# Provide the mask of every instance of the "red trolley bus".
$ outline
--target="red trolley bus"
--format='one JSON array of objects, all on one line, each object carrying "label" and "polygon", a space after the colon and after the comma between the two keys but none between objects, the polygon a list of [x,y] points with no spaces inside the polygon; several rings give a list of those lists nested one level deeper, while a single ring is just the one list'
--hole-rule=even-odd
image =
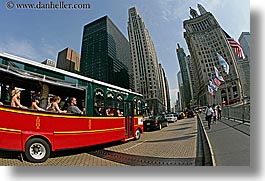
[{"label": "red trolley bus", "polygon": [[[31,162],[37,163],[46,161],[49,157],[51,152],[57,150],[84,147],[116,141],[120,140],[124,141],[132,139],[139,139],[143,131],[143,105],[142,95],[130,91],[119,87],[56,68],[41,64],[37,62],[26,59],[5,53],[0,53],[0,103],[1,101],[0,110],[0,149],[13,150],[23,152],[27,159]],[[29,109],[23,109],[10,106],[11,94],[12,89],[21,89],[21,104],[25,106],[29,107],[31,103],[31,98],[33,94],[39,94],[41,98],[40,106],[44,108],[50,101],[51,95],[57,95],[62,98],[60,104],[62,108],[66,104],[68,97],[74,97],[78,100],[77,104],[83,111],[84,115],[54,113],[46,111],[37,111]]]}]

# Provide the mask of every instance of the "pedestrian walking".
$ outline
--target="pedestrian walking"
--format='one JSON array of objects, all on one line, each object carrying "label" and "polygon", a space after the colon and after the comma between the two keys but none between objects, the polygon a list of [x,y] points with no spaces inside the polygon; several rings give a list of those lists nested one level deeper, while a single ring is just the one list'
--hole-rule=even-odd
[{"label": "pedestrian walking", "polygon": [[218,120],[221,120],[221,118],[222,114],[221,116],[222,109],[220,104],[219,103],[217,107],[218,115]]},{"label": "pedestrian walking", "polygon": [[211,121],[213,113],[213,110],[211,106],[209,105],[208,105],[205,111],[205,118],[208,123],[208,129],[212,128],[211,127]]},{"label": "pedestrian walking", "polygon": [[213,112],[213,123],[216,124],[217,124],[217,118],[218,114],[217,105],[213,104],[213,108],[212,106]]}]

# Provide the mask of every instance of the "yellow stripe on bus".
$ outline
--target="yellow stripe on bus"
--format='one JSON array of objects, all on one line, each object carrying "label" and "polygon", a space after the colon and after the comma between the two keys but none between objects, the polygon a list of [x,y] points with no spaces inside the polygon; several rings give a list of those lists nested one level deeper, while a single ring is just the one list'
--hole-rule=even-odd
[{"label": "yellow stripe on bus", "polygon": [[[105,129],[101,130],[96,130],[80,131],[61,131],[63,132],[59,131],[55,131],[54,134],[81,134],[88,133],[103,132],[111,131],[122,130],[126,128],[124,127],[122,127],[120,128]],[[21,133],[23,131],[19,130],[6,128],[0,128],[0,131],[11,132]]]},{"label": "yellow stripe on bus", "polygon": [[21,130],[12,129],[6,128],[0,128],[0,131],[4,131],[11,132],[21,133]]}]

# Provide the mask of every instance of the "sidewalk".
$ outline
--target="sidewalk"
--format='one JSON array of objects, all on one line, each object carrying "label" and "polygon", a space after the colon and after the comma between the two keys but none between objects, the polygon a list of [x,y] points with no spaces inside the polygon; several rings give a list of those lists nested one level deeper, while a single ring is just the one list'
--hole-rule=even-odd
[{"label": "sidewalk", "polygon": [[200,115],[203,123],[204,128],[209,139],[211,147],[213,151],[213,156],[215,160],[216,166],[250,166],[250,135],[249,137],[250,126],[242,124],[243,123],[236,122],[223,118],[216,124],[212,124],[210,129],[208,129],[207,123],[205,120],[204,115]]}]

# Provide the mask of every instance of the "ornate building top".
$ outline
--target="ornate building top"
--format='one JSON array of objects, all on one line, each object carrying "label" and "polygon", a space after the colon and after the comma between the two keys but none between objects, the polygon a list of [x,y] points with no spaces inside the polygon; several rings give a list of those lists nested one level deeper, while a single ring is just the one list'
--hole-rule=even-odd
[{"label": "ornate building top", "polygon": [[197,6],[199,10],[200,14],[201,15],[207,13],[206,9],[200,4],[197,5]]},{"label": "ornate building top", "polygon": [[192,17],[193,18],[199,17],[198,16],[198,14],[196,10],[190,7],[190,14]]}]

